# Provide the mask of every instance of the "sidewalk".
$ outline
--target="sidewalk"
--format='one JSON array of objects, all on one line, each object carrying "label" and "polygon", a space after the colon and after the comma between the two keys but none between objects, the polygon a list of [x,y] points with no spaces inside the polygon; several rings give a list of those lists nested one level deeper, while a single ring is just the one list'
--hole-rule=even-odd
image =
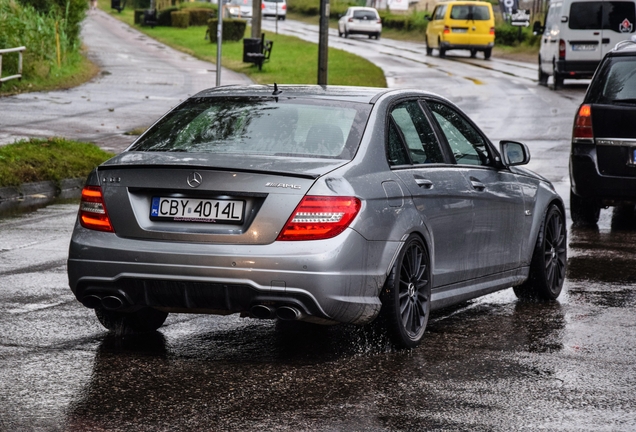
[{"label": "sidewalk", "polygon": [[[73,89],[38,93],[30,93],[0,98],[0,145],[10,143],[22,138],[60,136],[71,139],[95,143],[106,150],[121,153],[136,137],[123,134],[138,127],[147,127],[171,108],[186,98],[204,89],[215,86],[216,78],[216,65],[195,58],[166,46],[128,26],[102,11],[90,12],[83,24],[82,37],[90,59],[100,67],[101,72],[96,79]],[[222,85],[235,84],[252,84],[251,80],[244,75],[222,68]]]}]

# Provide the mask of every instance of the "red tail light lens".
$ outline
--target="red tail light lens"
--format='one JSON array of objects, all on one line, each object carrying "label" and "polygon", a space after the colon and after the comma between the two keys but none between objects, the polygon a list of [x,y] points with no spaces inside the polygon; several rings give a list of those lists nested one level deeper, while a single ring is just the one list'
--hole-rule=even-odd
[{"label": "red tail light lens", "polygon": [[495,35],[495,27],[491,27],[489,33],[491,35]]},{"label": "red tail light lens", "polygon": [[358,213],[361,207],[361,201],[355,197],[304,196],[276,240],[292,241],[301,240],[319,240],[332,238],[343,232],[347,228]]},{"label": "red tail light lens", "polygon": [[450,34],[450,28],[447,26],[445,26],[443,30],[443,33],[446,34]]},{"label": "red tail light lens", "polygon": [[591,105],[585,104],[580,107],[575,119],[573,131],[573,139],[593,139],[594,136],[593,131],[592,124]]},{"label": "red tail light lens", "polygon": [[82,226],[86,228],[101,231],[114,232],[103,199],[101,187],[97,186],[85,186],[82,192],[79,214],[79,219]]},{"label": "red tail light lens", "polygon": [[377,24],[381,24],[382,22],[381,18],[380,20],[379,18],[377,21]]},{"label": "red tail light lens", "polygon": [[265,4],[263,3],[261,3],[261,9],[265,9]]},{"label": "red tail light lens", "polygon": [[281,9],[284,10],[288,9],[287,8],[285,4],[283,5],[282,5]]},{"label": "red tail light lens", "polygon": [[561,59],[565,59],[566,53],[566,42],[562,39],[560,39],[559,42],[559,58]]},{"label": "red tail light lens", "polygon": [[353,18],[349,18],[348,21],[349,22],[353,22]]}]

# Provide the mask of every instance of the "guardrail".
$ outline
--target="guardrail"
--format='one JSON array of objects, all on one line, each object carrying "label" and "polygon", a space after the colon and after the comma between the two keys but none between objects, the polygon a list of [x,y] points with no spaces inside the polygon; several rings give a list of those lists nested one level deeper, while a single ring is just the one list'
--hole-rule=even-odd
[{"label": "guardrail", "polygon": [[[22,66],[23,62],[22,57],[22,52],[27,48],[23,46],[21,47],[5,49],[0,49],[0,86],[4,82],[15,78],[20,79],[22,78]],[[18,69],[17,74],[9,76],[3,78],[1,77],[2,73],[2,54],[12,53],[13,52],[19,52]]]}]

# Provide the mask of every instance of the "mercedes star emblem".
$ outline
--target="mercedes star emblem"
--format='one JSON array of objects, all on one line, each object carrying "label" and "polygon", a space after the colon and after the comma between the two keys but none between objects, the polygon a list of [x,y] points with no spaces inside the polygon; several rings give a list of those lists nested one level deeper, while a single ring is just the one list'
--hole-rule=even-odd
[{"label": "mercedes star emblem", "polygon": [[192,173],[188,175],[187,180],[188,185],[193,188],[199,187],[202,182],[202,176],[197,172],[192,172]]}]

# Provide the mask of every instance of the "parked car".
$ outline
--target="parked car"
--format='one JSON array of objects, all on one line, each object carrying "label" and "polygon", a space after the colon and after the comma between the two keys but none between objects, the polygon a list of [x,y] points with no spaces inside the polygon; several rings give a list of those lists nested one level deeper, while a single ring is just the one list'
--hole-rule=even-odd
[{"label": "parked car", "polygon": [[636,202],[636,57],[636,35],[632,41],[625,41],[618,44],[614,50],[605,55],[594,76],[574,120],[570,160],[571,193],[570,198],[571,216],[574,223],[594,224],[598,221],[601,207],[616,206],[625,204],[633,207]]},{"label": "parked car", "polygon": [[378,39],[381,37],[382,27],[382,23],[379,15],[376,9],[368,7],[349,7],[344,15],[338,20],[338,33],[339,37],[344,37],[348,39],[349,35],[356,34],[368,35],[368,37]]},{"label": "parked car", "polygon": [[263,0],[261,5],[262,9],[262,17],[278,17],[279,20],[285,20],[286,18],[287,5],[285,0]]},{"label": "parked car", "polygon": [[251,19],[252,15],[252,6],[253,8],[252,0],[231,0],[226,7],[227,14],[232,18]]},{"label": "parked car", "polygon": [[476,57],[477,52],[483,52],[485,59],[490,59],[495,40],[495,21],[491,4],[483,1],[444,1],[436,5],[431,16],[426,16],[429,21],[425,34],[427,55],[432,55],[433,49],[437,49],[440,57],[444,57],[448,50],[469,50],[471,57]]},{"label": "parked car", "polygon": [[550,3],[543,26],[535,21],[533,30],[535,34],[542,34],[538,63],[538,78],[540,84],[547,85],[549,76],[553,77],[554,89],[561,87],[564,79],[590,79],[604,55],[620,41],[628,39],[634,34],[636,21],[636,0],[609,1],[601,0],[557,0]]},{"label": "parked car", "polygon": [[102,325],[113,331],[155,331],[170,313],[234,314],[261,319],[300,320],[320,324],[348,323],[365,324],[379,317],[397,346],[415,347],[423,337],[430,311],[513,286],[517,296],[556,299],[561,290],[566,268],[566,233],[563,202],[549,181],[521,167],[531,156],[523,143],[502,140],[499,151],[463,112],[445,98],[419,90],[307,86],[224,86],[202,91],[179,105],[154,124],[125,151],[96,168],[87,179],[69,249],[68,272],[70,286],[77,299],[95,312]]}]

